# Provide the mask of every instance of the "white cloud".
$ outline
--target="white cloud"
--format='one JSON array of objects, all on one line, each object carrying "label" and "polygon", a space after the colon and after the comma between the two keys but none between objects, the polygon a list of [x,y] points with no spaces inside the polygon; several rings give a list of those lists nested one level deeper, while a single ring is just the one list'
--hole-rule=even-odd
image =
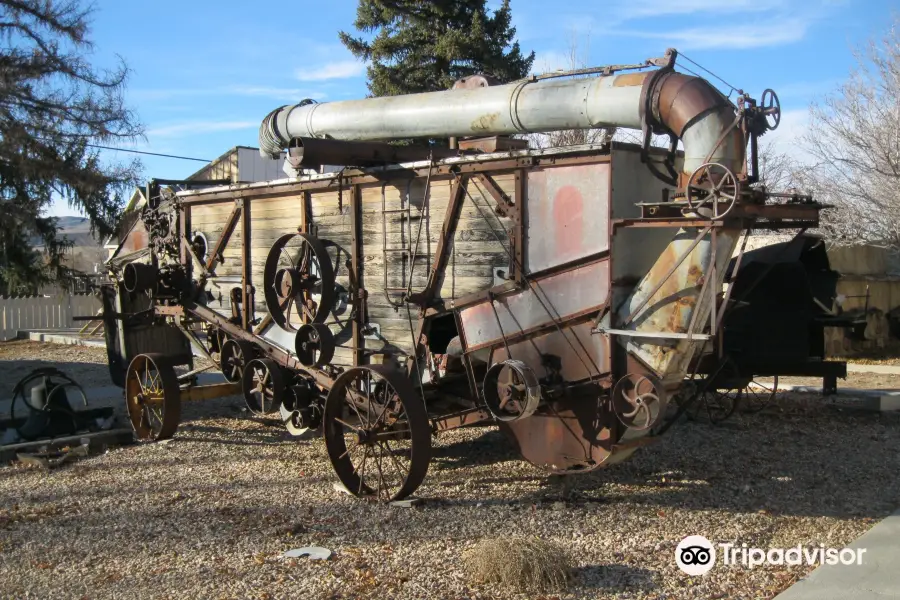
[{"label": "white cloud", "polygon": [[158,101],[176,98],[184,98],[202,96],[221,96],[225,95],[267,97],[275,99],[293,99],[312,98],[318,100],[326,98],[325,92],[314,91],[297,88],[287,88],[268,86],[236,85],[225,87],[162,89],[140,89],[129,91],[130,99],[138,101]]},{"label": "white cloud", "polygon": [[255,121],[193,121],[169,125],[150,129],[146,133],[147,138],[160,137],[179,137],[192,134],[239,130],[259,127],[260,120]]},{"label": "white cloud", "polygon": [[532,71],[537,74],[541,74],[561,70],[568,70],[572,69],[571,60],[565,53],[556,51],[536,52],[535,60],[532,67]]},{"label": "white cloud", "polygon": [[784,5],[783,0],[730,0],[726,1],[716,0],[631,0],[620,4],[620,17],[624,19],[631,19],[664,16],[669,15],[686,15],[698,13],[709,14],[722,14],[764,11],[778,8]]},{"label": "white cloud", "polygon": [[305,98],[311,98],[317,100],[322,100],[328,96],[323,92],[313,92],[298,88],[286,88],[263,86],[232,86],[222,90],[223,92],[236,95],[265,97],[283,99],[283,98],[299,100]]},{"label": "white cloud", "polygon": [[343,79],[360,76],[365,73],[366,66],[365,63],[353,59],[328,63],[314,68],[302,68],[295,71],[295,78],[301,81],[321,81],[335,79]]},{"label": "white cloud", "polygon": [[784,45],[804,39],[809,24],[799,19],[783,20],[776,24],[742,25],[714,29],[700,27],[663,32],[621,31],[622,35],[666,40],[669,45],[685,50],[732,49],[746,49]]},{"label": "white cloud", "polygon": [[761,140],[768,144],[779,153],[784,154],[804,163],[812,162],[812,158],[804,147],[802,138],[807,129],[810,117],[809,109],[804,108],[783,111],[778,129],[767,133]]}]

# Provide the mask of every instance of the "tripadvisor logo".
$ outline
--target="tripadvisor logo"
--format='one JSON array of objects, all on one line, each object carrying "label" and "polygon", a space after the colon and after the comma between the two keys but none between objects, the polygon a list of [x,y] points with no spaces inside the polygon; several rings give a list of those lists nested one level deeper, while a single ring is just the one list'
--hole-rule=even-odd
[{"label": "tripadvisor logo", "polygon": [[[764,565],[786,565],[793,566],[806,564],[810,566],[825,565],[861,565],[866,549],[842,548],[827,548],[823,545],[812,547],[797,546],[789,548],[772,548],[766,549],[748,547],[745,543],[738,547],[736,543],[719,543],[717,546],[724,565],[729,566],[741,565],[750,569]],[[705,536],[692,535],[685,538],[679,543],[675,551],[675,560],[678,567],[684,572],[692,576],[703,575],[709,572],[716,563],[717,549]]]}]

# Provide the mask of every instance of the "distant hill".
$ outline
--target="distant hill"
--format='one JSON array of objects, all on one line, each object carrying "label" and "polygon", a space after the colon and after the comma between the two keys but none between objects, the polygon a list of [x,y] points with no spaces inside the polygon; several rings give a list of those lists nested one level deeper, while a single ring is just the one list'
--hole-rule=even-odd
[{"label": "distant hill", "polygon": [[[66,237],[72,242],[72,246],[68,252],[65,262],[69,267],[84,273],[103,272],[103,264],[107,256],[107,252],[103,247],[101,241],[91,235],[89,219],[75,216],[57,217],[58,237]],[[30,241],[31,246],[39,251],[44,247],[39,237],[33,237]]]},{"label": "distant hill", "polygon": [[[65,237],[71,241],[74,247],[95,247],[100,246],[101,241],[91,235],[90,228],[90,222],[88,218],[75,216],[56,217],[60,238]],[[30,240],[31,245],[37,248],[42,247],[41,239],[35,237]]]}]

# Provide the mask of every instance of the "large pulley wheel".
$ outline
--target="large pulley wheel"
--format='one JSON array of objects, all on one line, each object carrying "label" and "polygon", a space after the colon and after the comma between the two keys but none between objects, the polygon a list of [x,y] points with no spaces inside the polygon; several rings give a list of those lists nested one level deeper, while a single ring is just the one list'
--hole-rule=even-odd
[{"label": "large pulley wheel", "polygon": [[727,167],[719,163],[705,163],[696,169],[691,175],[686,187],[685,199],[687,204],[683,212],[706,216],[713,219],[720,219],[724,217],[731,211],[741,194],[741,186],[733,172]]},{"label": "large pulley wheel", "polygon": [[662,384],[657,378],[649,375],[630,374],[619,379],[613,389],[612,396],[612,403],[613,409],[621,423],[630,429],[641,431],[648,430],[658,423],[664,414],[667,404],[667,396]]},{"label": "large pulley wheel", "polygon": [[338,377],[326,400],[323,421],[324,436],[330,460],[340,480],[350,493],[383,501],[399,500],[412,494],[424,480],[431,457],[431,430],[424,403],[405,374],[384,364],[350,368]]},{"label": "large pulley wheel", "polygon": [[336,344],[333,333],[328,326],[321,323],[313,323],[301,326],[298,330],[295,337],[295,352],[301,364],[309,368],[320,367],[330,363],[334,355]]},{"label": "large pulley wheel", "polygon": [[270,414],[279,410],[283,398],[285,394],[285,385],[284,376],[280,366],[274,361],[270,359],[251,359],[246,365],[241,379],[243,392],[246,404],[249,410],[254,414],[261,416]]},{"label": "large pulley wheel", "polygon": [[171,359],[159,354],[143,354],[135,357],[130,363],[126,373],[125,389],[126,407],[137,438],[144,441],[169,439],[173,436],[180,422],[181,404],[178,379]]},{"label": "large pulley wheel", "polygon": [[537,410],[541,397],[541,388],[534,371],[524,363],[517,360],[509,359],[492,365],[485,375],[483,390],[483,394],[486,406],[497,421],[509,422],[530,417]]},{"label": "large pulley wheel", "polygon": [[246,341],[231,339],[227,339],[222,345],[220,356],[220,367],[224,376],[229,382],[234,383],[241,381],[247,363],[254,358],[255,352],[254,345]]},{"label": "large pulley wheel", "polygon": [[274,322],[285,331],[293,332],[303,324],[324,322],[332,308],[335,298],[335,277],[331,259],[321,241],[308,233],[282,235],[272,246],[267,257],[264,270],[264,292],[267,308]]}]

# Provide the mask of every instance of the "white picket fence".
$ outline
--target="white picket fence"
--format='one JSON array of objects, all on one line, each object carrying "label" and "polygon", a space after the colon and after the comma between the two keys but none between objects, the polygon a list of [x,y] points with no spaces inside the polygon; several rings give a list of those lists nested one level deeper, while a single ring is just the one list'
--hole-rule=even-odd
[{"label": "white picket fence", "polygon": [[0,297],[0,340],[14,339],[20,330],[54,329],[80,327],[86,323],[73,321],[73,317],[95,315],[101,307],[101,301],[94,295],[69,294],[64,295],[17,297]]}]

